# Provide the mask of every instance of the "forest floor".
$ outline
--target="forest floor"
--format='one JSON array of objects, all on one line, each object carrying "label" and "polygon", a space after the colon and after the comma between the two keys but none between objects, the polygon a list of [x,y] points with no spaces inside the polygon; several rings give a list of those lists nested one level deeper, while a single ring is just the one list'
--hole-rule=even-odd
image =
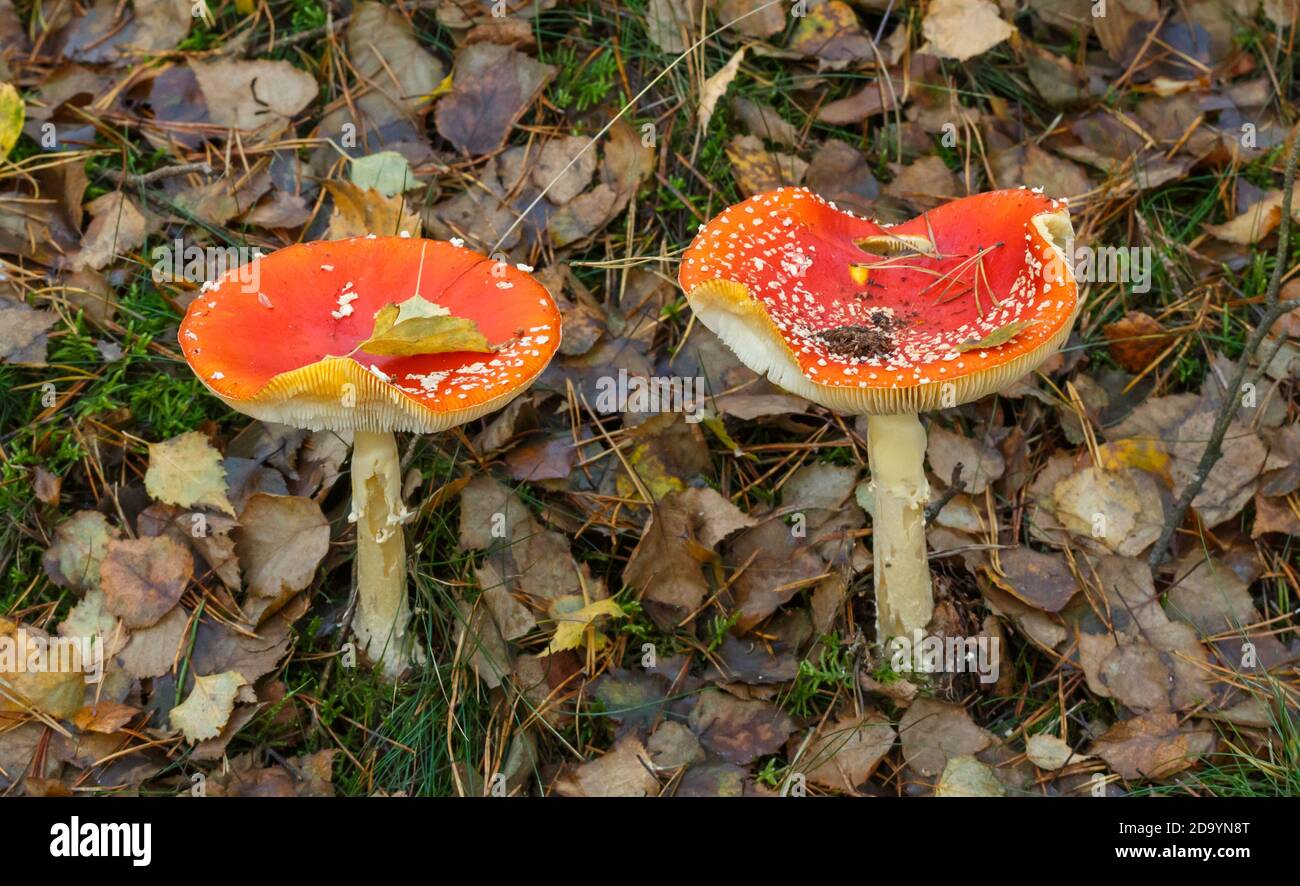
[{"label": "forest floor", "polygon": [[[1300,549],[1300,312],[1300,238],[1287,237],[1286,138],[1297,121],[1295,1],[1115,0],[1100,4],[1059,0],[443,2],[105,0],[76,6],[0,0],[0,129],[0,639],[24,629],[105,642],[105,678],[82,696],[81,674],[0,678],[0,793],[411,794],[1295,795],[1300,792]],[[965,194],[1024,185],[1070,201],[1083,307],[1062,352],[1000,394],[926,415],[931,492],[947,500],[928,528],[938,637],[959,638],[972,655],[923,672],[876,647],[865,423],[785,393],[749,370],[694,317],[677,282],[678,259],[702,224],[747,195],[798,184],[859,213],[901,222]],[[395,682],[359,661],[347,627],[355,599],[347,435],[258,423],[224,405],[186,366],[176,331],[212,256],[270,252],[296,242],[396,232],[450,240],[533,267],[564,313],[561,351],[532,388],[502,411],[441,434],[401,434],[413,632],[426,657]],[[619,376],[701,384],[700,410],[646,412],[601,396]]]}]

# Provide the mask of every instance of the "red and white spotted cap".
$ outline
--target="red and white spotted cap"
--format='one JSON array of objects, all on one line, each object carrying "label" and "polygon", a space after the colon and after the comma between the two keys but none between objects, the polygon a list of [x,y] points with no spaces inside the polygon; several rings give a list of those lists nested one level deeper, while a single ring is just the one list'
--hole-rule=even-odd
[{"label": "red and white spotted cap", "polygon": [[[561,315],[551,295],[525,268],[490,259],[454,243],[414,238],[374,236],[294,245],[258,259],[254,273],[236,268],[205,288],[190,306],[180,327],[179,342],[188,364],[210,390],[233,408],[255,418],[310,429],[434,432],[456,426],[504,406],[538,377],[560,346]],[[357,346],[371,339],[379,310],[417,297],[427,315],[449,315],[472,320],[490,345],[490,352],[454,351],[400,355],[368,353]]]},{"label": "red and white spotted cap", "polygon": [[703,227],[684,255],[678,278],[697,317],[750,367],[791,392],[841,412],[875,414],[914,413],[971,401],[1000,389],[1036,368],[1064,343],[1080,307],[1073,270],[1064,253],[1073,235],[1066,204],[1029,189],[1002,190],[955,200],[896,226],[881,225],[842,210],[804,188],[784,188],[755,196],[727,209]]}]

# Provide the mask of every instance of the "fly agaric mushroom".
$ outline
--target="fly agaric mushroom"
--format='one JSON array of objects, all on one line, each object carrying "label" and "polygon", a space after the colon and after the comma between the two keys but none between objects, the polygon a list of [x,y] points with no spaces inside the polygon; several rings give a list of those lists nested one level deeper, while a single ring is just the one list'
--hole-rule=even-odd
[{"label": "fly agaric mushroom", "polygon": [[294,245],[257,260],[256,274],[232,272],[205,286],[180,325],[179,340],[187,362],[203,383],[230,407],[255,418],[311,430],[353,431],[351,519],[357,521],[357,605],[351,625],[364,655],[393,679],[422,656],[417,643],[407,637],[409,616],[403,524],[411,515],[403,505],[395,431],[430,433],[451,428],[502,407],[536,380],[558,348],[561,326],[560,312],[546,289],[522,268],[486,258],[455,243],[410,238],[374,236]]},{"label": "fly agaric mushroom", "polygon": [[953,201],[902,224],[887,227],[843,211],[804,188],[785,188],[754,196],[722,212],[702,229],[684,255],[678,279],[697,318],[726,343],[748,367],[795,394],[839,412],[867,415],[878,643],[925,629],[933,613],[933,597],[926,555],[923,511],[930,493],[923,466],[927,438],[917,413],[972,401],[1000,389],[1038,367],[1067,337],[1079,307],[1073,272],[1063,252],[1073,233],[1065,203],[1026,189],[996,191]]}]

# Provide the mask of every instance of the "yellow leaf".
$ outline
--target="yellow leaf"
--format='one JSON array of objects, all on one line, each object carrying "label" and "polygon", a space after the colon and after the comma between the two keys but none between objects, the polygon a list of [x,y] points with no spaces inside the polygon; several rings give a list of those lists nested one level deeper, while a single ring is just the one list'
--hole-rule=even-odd
[{"label": "yellow leaf", "polygon": [[[602,615],[617,618],[626,617],[627,613],[611,598],[596,601],[576,609],[564,612],[568,598],[560,598],[552,608],[552,615],[556,623],[555,634],[543,655],[548,655],[569,649],[577,648],[582,642],[584,634],[588,628],[593,626],[594,620]],[[605,637],[597,631],[594,636],[598,648],[604,645]],[[580,603],[581,598],[575,596],[573,600]]]},{"label": "yellow leaf", "polygon": [[[653,499],[657,501],[670,492],[680,491],[686,487],[674,467],[666,464],[660,454],[653,449],[649,443],[641,443],[631,450],[627,456],[629,464]],[[638,491],[634,481],[625,473],[621,472],[615,479],[616,488],[621,496],[630,497]]]},{"label": "yellow leaf", "polygon": [[212,675],[195,677],[195,684],[189,696],[180,704],[172,708],[169,716],[172,726],[182,732],[186,740],[192,743],[213,738],[220,734],[233,711],[239,688],[248,682],[238,671],[232,670]]},{"label": "yellow leaf", "polygon": [[705,427],[712,432],[723,445],[734,454],[738,455],[742,454],[741,447],[729,434],[726,430],[724,421],[720,417],[714,416],[707,416],[701,420]]},{"label": "yellow leaf", "polygon": [[698,116],[700,132],[706,131],[718,101],[725,93],[737,74],[747,48],[742,46],[719,71],[707,79],[702,88]]},{"label": "yellow leaf", "polygon": [[1031,321],[1015,320],[997,329],[980,339],[966,341],[956,346],[957,352],[965,352],[980,349],[991,349],[1007,343],[1035,322]]},{"label": "yellow leaf", "polygon": [[1170,483],[1170,457],[1155,440],[1145,439],[1122,439],[1102,444],[1098,449],[1103,467],[1109,471],[1116,471],[1126,467],[1135,468],[1161,477]]},{"label": "yellow leaf", "polygon": [[153,499],[184,508],[198,505],[213,507],[231,516],[235,516],[235,510],[227,495],[227,483],[221,455],[201,432],[191,431],[164,442],[149,445],[149,464],[145,477],[146,491]]},{"label": "yellow leaf", "polygon": [[435,89],[426,96],[426,100],[433,100],[451,91],[453,83],[453,78],[452,74],[447,74],[442,80]]},{"label": "yellow leaf", "polygon": [[241,15],[251,15],[255,7],[253,0],[236,0],[236,10]]},{"label": "yellow leaf", "polygon": [[326,239],[340,239],[373,234],[392,236],[404,231],[417,238],[422,230],[420,216],[405,202],[401,193],[388,197],[373,189],[359,187],[351,182],[337,181],[325,181],[324,185],[333,198],[334,203]]},{"label": "yellow leaf", "polygon": [[403,356],[463,351],[490,353],[492,348],[475,322],[467,318],[452,316],[448,310],[428,301],[419,295],[415,295],[403,302],[387,304],[375,314],[375,326],[370,338],[360,344],[357,348],[373,354]]},{"label": "yellow leaf", "polygon": [[4,82],[0,87],[0,161],[5,160],[16,143],[21,132],[25,117],[25,107],[22,99],[13,85]]},{"label": "yellow leaf", "polygon": [[13,721],[9,714],[25,714],[34,709],[57,719],[71,718],[82,705],[86,690],[85,673],[94,669],[94,662],[83,659],[80,646],[68,646],[70,667],[32,667],[35,661],[29,658],[32,648],[44,648],[47,655],[64,655],[48,645],[50,638],[43,630],[0,617],[0,724]]}]

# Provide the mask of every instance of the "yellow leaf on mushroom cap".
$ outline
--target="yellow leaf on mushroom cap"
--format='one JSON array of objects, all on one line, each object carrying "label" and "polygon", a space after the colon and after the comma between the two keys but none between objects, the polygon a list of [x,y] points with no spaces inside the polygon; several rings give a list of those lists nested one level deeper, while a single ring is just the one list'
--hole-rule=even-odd
[{"label": "yellow leaf on mushroom cap", "polygon": [[388,303],[375,314],[375,326],[370,338],[360,344],[358,349],[374,354],[404,356],[462,351],[479,352],[491,352],[492,348],[474,320],[452,316],[448,310],[425,299],[417,294],[400,303]]}]

